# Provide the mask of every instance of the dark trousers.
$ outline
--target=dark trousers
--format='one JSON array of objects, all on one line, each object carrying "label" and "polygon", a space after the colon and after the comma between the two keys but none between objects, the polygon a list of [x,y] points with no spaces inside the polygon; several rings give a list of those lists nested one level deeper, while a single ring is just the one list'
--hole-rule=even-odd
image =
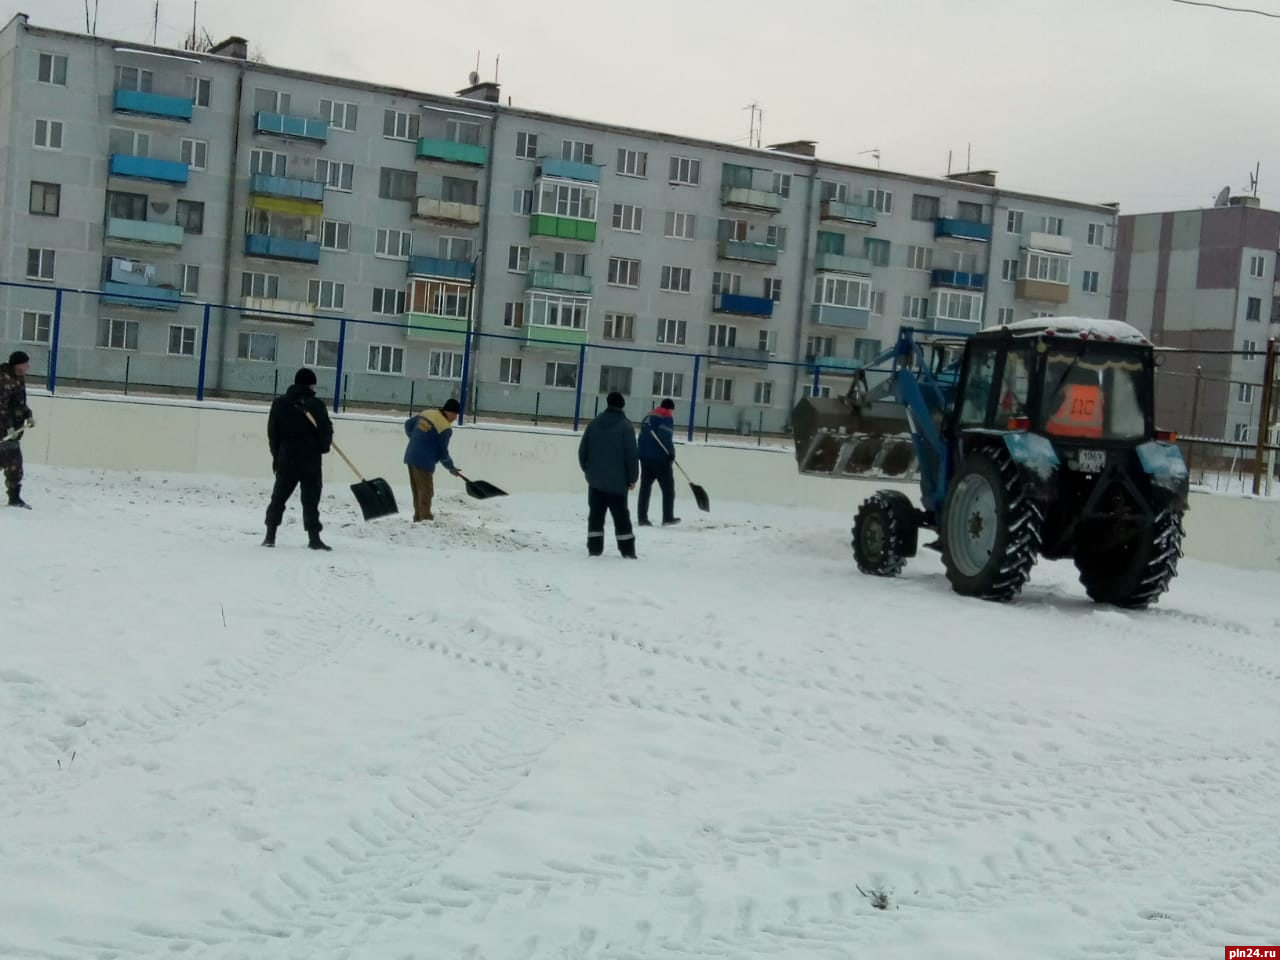
[{"label": "dark trousers", "polygon": [[589,556],[602,556],[605,542],[605,520],[606,512],[611,515],[619,552],[625,557],[635,557],[635,540],[628,505],[628,495],[611,493],[589,487],[588,502],[589,509],[587,541]]},{"label": "dark trousers", "polygon": [[6,492],[10,500],[15,500],[19,497],[21,485],[23,478],[23,459],[20,446],[15,440],[0,445],[0,466],[3,470],[5,481]]},{"label": "dark trousers", "polygon": [[662,495],[662,518],[665,523],[674,518],[674,507],[675,491],[672,462],[668,460],[655,460],[641,459],[640,464],[640,481],[637,506],[637,517],[642,522],[647,521],[651,490],[655,480],[658,484]]},{"label": "dark trousers", "polygon": [[301,485],[301,501],[304,529],[309,533],[319,533],[322,527],[319,517],[319,505],[322,489],[322,472],[319,466],[312,468],[301,468],[288,464],[282,464],[278,467],[270,502],[266,512],[266,526],[274,528],[281,524],[286,504],[297,487]]}]

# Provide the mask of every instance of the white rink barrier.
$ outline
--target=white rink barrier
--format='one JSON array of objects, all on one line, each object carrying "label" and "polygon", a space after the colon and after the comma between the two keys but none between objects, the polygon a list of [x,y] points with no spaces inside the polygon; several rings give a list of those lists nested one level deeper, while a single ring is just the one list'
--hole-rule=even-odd
[{"label": "white rink barrier", "polygon": [[[22,442],[29,463],[68,467],[224,475],[268,480],[272,473],[265,432],[266,405],[89,395],[53,396],[33,391],[29,401],[38,423]],[[800,476],[790,447],[695,443],[678,445],[678,460],[693,481],[707,488],[713,503],[731,501],[843,511],[849,520],[832,534],[847,540],[854,510],[863,498],[886,483]],[[473,479],[485,479],[513,493],[586,493],[577,461],[578,435],[569,430],[480,423],[457,427],[450,449],[463,472]],[[1195,492],[1186,521],[1185,554],[1194,559],[1250,570],[1280,571],[1280,500]],[[383,476],[407,497],[407,474],[402,462],[405,441],[402,416],[336,415],[335,440],[366,477]],[[326,456],[325,483],[350,483],[356,478],[337,455]],[[677,472],[677,493],[686,513],[694,508],[684,478]],[[647,410],[631,409],[628,413],[635,423]],[[913,497],[915,485],[901,485]],[[453,481],[441,479],[443,490]]]}]

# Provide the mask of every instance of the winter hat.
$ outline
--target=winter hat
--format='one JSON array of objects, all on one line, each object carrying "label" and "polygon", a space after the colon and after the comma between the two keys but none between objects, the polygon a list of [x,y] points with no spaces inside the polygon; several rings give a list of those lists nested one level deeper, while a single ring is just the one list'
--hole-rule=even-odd
[{"label": "winter hat", "polygon": [[446,413],[460,413],[460,405],[457,399],[450,398],[439,408]]},{"label": "winter hat", "polygon": [[623,408],[625,405],[625,399],[621,393],[617,391],[611,391],[607,397],[607,406],[611,408]]},{"label": "winter hat", "polygon": [[660,402],[660,407],[664,409],[671,410],[675,410],[675,402],[670,398],[665,398]]},{"label": "winter hat", "polygon": [[313,385],[317,384],[317,378],[315,373],[311,369],[303,367],[299,369],[295,375],[294,380],[294,385]]},{"label": "winter hat", "polygon": [[20,350],[18,350],[11,353],[8,360],[9,366],[14,367],[29,362],[29,358],[28,354]]}]

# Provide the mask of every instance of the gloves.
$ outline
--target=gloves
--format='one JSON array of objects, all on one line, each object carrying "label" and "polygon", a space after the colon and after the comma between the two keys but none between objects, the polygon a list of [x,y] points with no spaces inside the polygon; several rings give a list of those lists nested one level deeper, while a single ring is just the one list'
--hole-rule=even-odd
[{"label": "gloves", "polygon": [[455,477],[460,477],[461,473],[460,469],[454,468],[449,471]]},{"label": "gloves", "polygon": [[26,420],[25,425],[26,428],[30,429],[35,427],[35,420],[34,415],[29,414]]}]

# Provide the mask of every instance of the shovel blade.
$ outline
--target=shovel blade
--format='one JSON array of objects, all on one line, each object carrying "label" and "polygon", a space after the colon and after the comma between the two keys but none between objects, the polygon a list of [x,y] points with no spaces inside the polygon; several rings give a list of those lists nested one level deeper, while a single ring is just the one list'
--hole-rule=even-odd
[{"label": "shovel blade", "polygon": [[690,488],[695,500],[697,506],[700,511],[709,512],[710,510],[709,496],[702,486],[690,482]]},{"label": "shovel blade", "polygon": [[467,480],[465,486],[466,491],[468,495],[476,499],[488,499],[494,497],[509,495],[505,491],[491,483],[481,480]]},{"label": "shovel blade", "polygon": [[396,514],[398,510],[393,491],[384,478],[374,478],[352,484],[351,489],[366,521]]}]

